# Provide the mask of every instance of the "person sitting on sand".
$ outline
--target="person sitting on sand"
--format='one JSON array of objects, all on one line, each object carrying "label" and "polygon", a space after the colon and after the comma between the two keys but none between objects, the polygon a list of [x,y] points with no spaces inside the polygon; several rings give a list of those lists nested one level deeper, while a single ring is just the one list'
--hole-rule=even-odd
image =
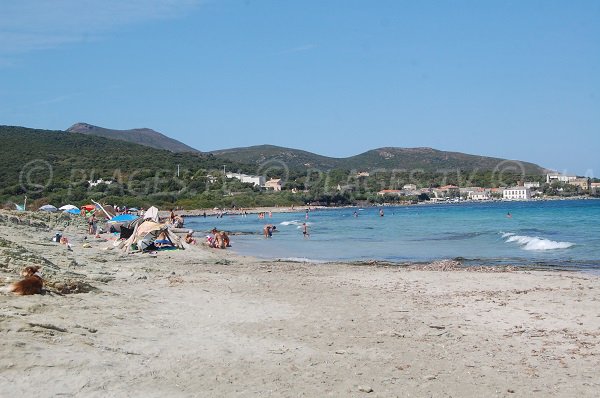
[{"label": "person sitting on sand", "polygon": [[265,238],[270,238],[272,237],[272,233],[276,230],[276,226],[275,226],[271,224],[268,224],[264,226],[263,231]]},{"label": "person sitting on sand", "polygon": [[211,232],[213,233],[214,237],[214,247],[224,249],[227,247],[231,247],[230,240],[227,233],[224,231],[218,231],[215,226]]},{"label": "person sitting on sand", "polygon": [[196,244],[196,240],[193,236],[193,230],[189,230],[187,234],[185,236],[184,241],[188,244]]},{"label": "person sitting on sand", "polygon": [[211,248],[215,248],[215,241],[214,236],[210,235],[206,235],[206,240],[205,244],[209,247]]}]

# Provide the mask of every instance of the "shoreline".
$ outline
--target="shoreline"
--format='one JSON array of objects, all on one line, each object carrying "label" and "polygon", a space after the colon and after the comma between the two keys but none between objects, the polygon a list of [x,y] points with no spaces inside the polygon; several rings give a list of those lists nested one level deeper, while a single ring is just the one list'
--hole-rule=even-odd
[{"label": "shoreline", "polygon": [[[462,270],[451,262],[434,262],[411,268],[374,264],[331,263],[319,264],[265,260],[196,245],[183,250],[129,255],[116,251],[110,240],[84,238],[84,223],[56,215],[25,215],[14,212],[0,212],[0,284],[17,279],[16,271],[26,263],[41,263],[48,282],[46,294],[22,297],[0,293],[0,350],[0,388],[17,396],[146,396],[150,397],[237,396],[466,396],[595,396],[600,386],[596,373],[600,363],[600,277],[560,271]],[[48,240],[56,229],[70,238],[73,252]],[[80,281],[81,293],[58,293],[58,282]]]},{"label": "shoreline", "polygon": [[[314,206],[305,205],[290,207],[292,206],[277,206],[255,207],[239,209],[192,209],[188,210],[184,209],[174,210],[175,214],[184,217],[202,217],[204,212],[207,216],[214,216],[219,214],[240,215],[245,211],[249,214],[267,213],[270,211],[274,213],[280,213],[303,212],[309,209],[321,211],[349,208],[368,208],[391,207],[452,205],[473,204],[512,203],[544,202],[561,201],[600,200],[599,197],[579,196],[565,198],[559,197],[539,198],[527,200],[505,200],[501,199],[493,200],[463,200],[458,202],[446,201],[429,201],[419,202],[415,204],[409,203],[394,203],[372,204],[368,206],[351,205],[335,206]],[[160,210],[159,215],[164,218],[170,214],[170,210]]]}]

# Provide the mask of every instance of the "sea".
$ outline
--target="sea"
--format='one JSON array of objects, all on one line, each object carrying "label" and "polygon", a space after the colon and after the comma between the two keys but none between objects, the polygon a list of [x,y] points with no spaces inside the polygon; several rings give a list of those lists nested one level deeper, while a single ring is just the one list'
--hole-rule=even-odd
[{"label": "sea", "polygon": [[[295,212],[266,214],[263,220],[255,214],[242,215],[226,214],[221,217],[186,217],[186,227],[196,231],[195,236],[200,240],[214,228],[231,232],[231,250],[239,254],[268,259],[280,259],[318,263],[338,261],[351,262],[382,261],[400,264],[426,262],[444,259],[458,259],[465,265],[510,265],[535,268],[600,272],[600,200],[551,200],[546,201],[428,204],[391,207],[353,207],[311,210],[302,208]],[[267,240],[262,232],[265,223],[276,225],[276,232]],[[303,236],[303,223],[307,223],[309,236]]]}]

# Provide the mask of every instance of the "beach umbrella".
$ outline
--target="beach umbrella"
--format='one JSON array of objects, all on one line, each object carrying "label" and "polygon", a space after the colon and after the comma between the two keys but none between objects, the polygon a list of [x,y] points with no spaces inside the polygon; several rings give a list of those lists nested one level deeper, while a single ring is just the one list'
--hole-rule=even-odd
[{"label": "beach umbrella", "polygon": [[109,220],[109,222],[128,222],[134,220],[138,218],[136,215],[127,214],[123,214],[114,217]]},{"label": "beach umbrella", "polygon": [[89,204],[82,206],[81,209],[87,211],[92,211],[96,209],[96,206],[92,204]]},{"label": "beach umbrella", "polygon": [[77,208],[72,209],[64,210],[63,213],[67,213],[77,215],[78,215],[82,212]]},{"label": "beach umbrella", "polygon": [[56,212],[58,210],[55,206],[51,205],[48,204],[48,205],[41,206],[39,209],[41,211],[52,212]]},{"label": "beach umbrella", "polygon": [[65,205],[59,208],[59,210],[66,211],[74,209],[78,209],[79,208],[73,205],[69,204],[67,205]]}]

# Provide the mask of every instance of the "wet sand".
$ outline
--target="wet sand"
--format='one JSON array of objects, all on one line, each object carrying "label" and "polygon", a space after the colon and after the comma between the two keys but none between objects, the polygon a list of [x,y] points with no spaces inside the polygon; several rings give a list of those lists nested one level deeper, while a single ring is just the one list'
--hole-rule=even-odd
[{"label": "wet sand", "polygon": [[[20,297],[7,293],[0,294],[0,395],[14,396],[67,397],[144,396],[148,397],[299,396],[467,396],[522,396],[593,397],[600,391],[600,277],[572,272],[523,271],[501,272],[470,272],[443,262],[422,267],[277,262],[237,256],[228,251],[189,246],[187,250],[128,255],[114,249],[111,240],[89,238],[91,248],[83,248],[84,224],[57,216],[0,212],[0,285],[18,279],[17,272],[23,265],[42,264],[49,287],[44,295]],[[73,252],[48,240],[58,229],[71,239]]]}]

